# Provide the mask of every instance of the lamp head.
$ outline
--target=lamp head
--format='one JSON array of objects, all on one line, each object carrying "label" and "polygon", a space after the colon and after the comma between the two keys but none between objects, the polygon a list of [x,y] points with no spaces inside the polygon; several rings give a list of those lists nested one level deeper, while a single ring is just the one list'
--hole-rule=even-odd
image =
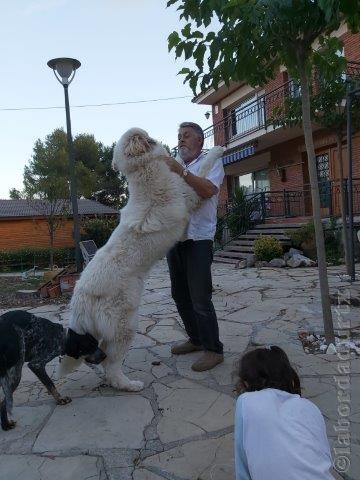
[{"label": "lamp head", "polygon": [[76,59],[68,58],[56,58],[48,61],[47,64],[54,72],[55,76],[60,83],[65,86],[69,85],[73,79],[76,71],[81,65],[80,61]]}]

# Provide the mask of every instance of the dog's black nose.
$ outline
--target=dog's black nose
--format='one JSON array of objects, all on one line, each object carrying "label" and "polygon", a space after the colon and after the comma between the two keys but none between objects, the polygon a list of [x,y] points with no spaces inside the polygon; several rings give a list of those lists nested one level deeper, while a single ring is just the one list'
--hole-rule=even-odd
[{"label": "dog's black nose", "polygon": [[102,362],[106,357],[106,354],[99,348],[97,348],[95,352],[92,354],[85,357],[85,361],[92,364],[98,364]]}]

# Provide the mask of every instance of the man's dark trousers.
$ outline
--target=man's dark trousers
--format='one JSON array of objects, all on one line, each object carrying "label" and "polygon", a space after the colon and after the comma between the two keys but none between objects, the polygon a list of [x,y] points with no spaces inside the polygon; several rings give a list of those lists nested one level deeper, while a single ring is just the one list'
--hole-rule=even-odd
[{"label": "man's dark trousers", "polygon": [[201,345],[207,350],[219,353],[223,353],[223,346],[219,339],[219,332],[217,319],[214,307],[212,301],[212,289],[211,266],[213,255],[213,242],[210,240],[201,240],[197,241],[187,240],[183,242],[179,242],[169,251],[167,258],[171,281],[171,286],[172,296],[176,304],[178,311],[190,340],[195,345]]}]

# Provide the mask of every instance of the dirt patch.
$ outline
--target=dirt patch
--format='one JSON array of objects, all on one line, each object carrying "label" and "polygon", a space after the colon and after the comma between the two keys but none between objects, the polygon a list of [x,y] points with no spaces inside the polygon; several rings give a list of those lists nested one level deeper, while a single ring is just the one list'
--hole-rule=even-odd
[{"label": "dirt patch", "polygon": [[0,277],[0,308],[33,307],[50,304],[61,304],[68,303],[70,296],[66,294],[56,298],[42,298],[38,297],[20,298],[16,295],[18,290],[34,290],[44,283],[43,278],[35,277],[24,280],[19,276],[9,276],[4,277]]}]

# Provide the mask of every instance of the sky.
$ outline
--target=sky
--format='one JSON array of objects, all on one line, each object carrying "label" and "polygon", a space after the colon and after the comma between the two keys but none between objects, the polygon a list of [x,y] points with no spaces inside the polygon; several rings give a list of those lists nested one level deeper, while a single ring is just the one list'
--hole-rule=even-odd
[{"label": "sky", "polygon": [[[35,141],[44,138],[58,127],[66,128],[63,88],[47,65],[49,59],[60,57],[77,58],[82,64],[69,88],[72,130],[73,136],[79,133],[93,134],[97,140],[109,146],[120,137],[129,127],[141,127],[151,135],[172,147],[176,145],[178,125],[183,121],[195,121],[205,128],[212,123],[203,116],[210,108],[192,103],[192,91],[177,72],[185,65],[182,60],[175,60],[174,52],[168,52],[167,39],[169,33],[180,28],[179,15],[174,6],[166,8],[166,0],[13,0],[0,0],[2,16],[2,27],[0,31],[1,74],[0,79],[0,136],[2,171],[0,178],[0,199],[9,198],[9,189],[14,188],[23,189],[23,170],[31,158]],[[112,103],[169,98],[170,97],[187,97],[174,100],[98,107],[76,108],[77,105]],[[58,109],[36,110],[4,110],[14,108],[47,107],[63,107]]]}]

